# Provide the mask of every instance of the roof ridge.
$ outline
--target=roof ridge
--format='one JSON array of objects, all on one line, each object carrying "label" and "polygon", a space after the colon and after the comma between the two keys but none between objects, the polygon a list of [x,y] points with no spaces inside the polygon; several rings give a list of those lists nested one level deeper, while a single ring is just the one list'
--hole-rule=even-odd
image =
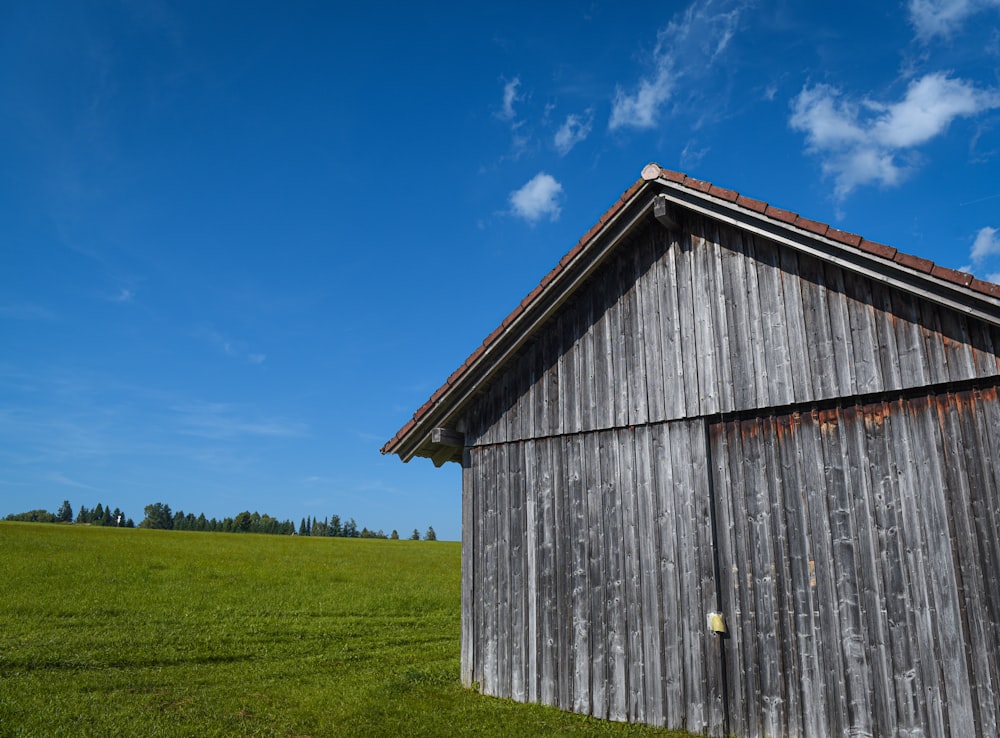
[{"label": "roof ridge", "polygon": [[829,239],[879,258],[941,279],[973,292],[1000,299],[1000,285],[981,280],[971,274],[939,265],[930,260],[903,252],[893,247],[866,239],[859,235],[836,228],[826,223],[805,218],[794,212],[775,207],[763,201],[743,196],[736,191],[720,187],[708,181],[693,178],[682,172],[666,169],[652,161],[643,168],[640,176],[578,241],[447,379],[381,449],[381,454],[389,453],[394,445],[410,431],[431,408],[493,344],[516,318],[528,308],[548,285],[583,251],[586,246],[624,206],[638,190],[650,182],[661,180],[725,201],[730,204],[815,235]]}]

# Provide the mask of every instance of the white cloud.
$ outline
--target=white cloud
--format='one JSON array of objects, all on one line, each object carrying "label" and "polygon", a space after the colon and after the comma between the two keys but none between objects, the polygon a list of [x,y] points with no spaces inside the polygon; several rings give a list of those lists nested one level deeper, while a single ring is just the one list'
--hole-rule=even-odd
[{"label": "white cloud", "polygon": [[971,16],[991,8],[1000,8],[1000,0],[909,0],[908,7],[911,22],[919,39],[926,42],[936,37],[950,37]]},{"label": "white cloud", "polygon": [[589,109],[581,116],[574,114],[568,115],[563,125],[559,128],[554,137],[554,144],[559,154],[564,156],[577,144],[585,140],[591,132],[593,120],[593,109]]},{"label": "white cloud", "polygon": [[540,172],[522,187],[510,194],[509,200],[514,214],[525,219],[530,223],[534,223],[547,215],[552,222],[557,219],[561,210],[559,199],[563,188],[552,176],[544,172]]},{"label": "white cloud", "polygon": [[935,72],[910,83],[903,100],[887,104],[868,99],[854,102],[837,89],[823,84],[804,88],[792,102],[791,127],[806,134],[807,150],[822,157],[823,172],[834,179],[837,198],[843,198],[859,186],[875,183],[885,186],[895,186],[905,178],[910,167],[898,157],[945,132],[953,120],[960,117],[969,117],[1000,106],[1000,93],[994,90],[981,90],[968,82]]},{"label": "white cloud", "polygon": [[674,85],[673,63],[671,59],[663,62],[654,79],[642,79],[639,84],[639,90],[633,94],[627,94],[619,86],[616,90],[609,126],[610,131],[625,127],[644,129],[654,128],[657,124],[660,108],[668,101]]},{"label": "white cloud", "polygon": [[501,111],[497,114],[502,120],[511,121],[516,117],[516,112],[514,108],[514,104],[523,98],[518,94],[518,89],[521,83],[519,77],[515,77],[514,79],[506,82],[504,86],[502,106]]},{"label": "white cloud", "polygon": [[873,126],[873,135],[883,145],[895,148],[911,147],[921,144],[942,133],[956,117],[975,115],[981,111],[1000,106],[1000,94],[994,91],[983,91],[962,80],[952,79],[942,73],[927,75],[911,84],[903,101],[883,108],[869,102],[869,106],[884,113]]},{"label": "white cloud", "polygon": [[635,92],[626,92],[620,85],[616,88],[609,125],[610,130],[628,127],[643,129],[654,128],[658,123],[662,110],[673,94],[680,80],[685,76],[704,73],[725,51],[735,34],[746,3],[727,0],[709,0],[691,4],[679,19],[673,20],[657,33],[657,41],[653,54],[653,72],[640,79]]},{"label": "white cloud", "polygon": [[980,267],[989,257],[996,256],[1000,256],[1000,233],[996,228],[990,227],[983,227],[978,232],[970,252],[970,257],[974,266]]}]

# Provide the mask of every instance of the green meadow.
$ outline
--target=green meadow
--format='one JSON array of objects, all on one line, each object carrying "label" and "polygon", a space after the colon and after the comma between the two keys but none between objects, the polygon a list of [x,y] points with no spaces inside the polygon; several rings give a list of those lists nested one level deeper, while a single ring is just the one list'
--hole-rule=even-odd
[{"label": "green meadow", "polygon": [[459,684],[460,547],[457,543],[344,539],[185,532],[0,522],[0,736],[582,736],[681,736],[667,731],[607,722],[479,695]]}]

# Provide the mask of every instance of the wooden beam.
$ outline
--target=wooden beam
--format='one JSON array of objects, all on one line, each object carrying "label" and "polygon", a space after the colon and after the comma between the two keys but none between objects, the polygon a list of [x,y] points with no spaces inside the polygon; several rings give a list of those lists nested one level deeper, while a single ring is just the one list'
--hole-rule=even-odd
[{"label": "wooden beam", "polygon": [[654,215],[657,221],[663,226],[669,230],[675,230],[679,229],[679,224],[675,214],[666,197],[660,196],[654,200]]},{"label": "wooden beam", "polygon": [[465,444],[465,438],[464,434],[445,428],[434,428],[431,432],[431,442],[437,444],[452,448],[457,447],[464,448]]}]

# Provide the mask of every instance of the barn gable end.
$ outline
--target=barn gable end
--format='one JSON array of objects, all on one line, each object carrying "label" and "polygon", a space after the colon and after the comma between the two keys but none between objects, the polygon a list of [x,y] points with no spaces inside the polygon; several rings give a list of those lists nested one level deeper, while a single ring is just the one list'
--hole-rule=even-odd
[{"label": "barn gable end", "polygon": [[[594,715],[725,735],[994,735],[1000,722],[1000,470],[999,459],[1000,309],[997,287],[650,164],[635,184],[382,451],[464,463],[462,680],[488,693]],[[721,611],[729,631],[724,637],[708,631],[706,615]]]}]

